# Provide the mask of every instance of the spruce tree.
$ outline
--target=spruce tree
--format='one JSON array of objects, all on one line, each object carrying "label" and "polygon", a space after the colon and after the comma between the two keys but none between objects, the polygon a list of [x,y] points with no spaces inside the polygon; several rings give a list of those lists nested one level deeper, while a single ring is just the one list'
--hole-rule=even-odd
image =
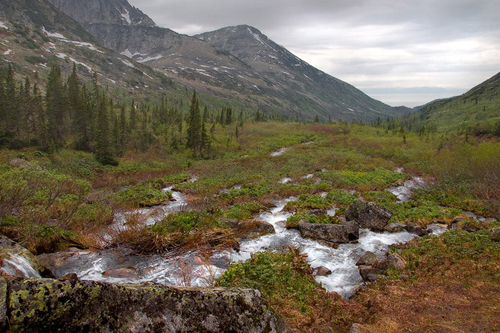
[{"label": "spruce tree", "polygon": [[196,95],[196,90],[193,93],[192,99],[188,121],[187,134],[187,142],[186,146],[193,150],[194,156],[200,150],[201,138],[201,123],[200,114],[199,103],[198,99]]},{"label": "spruce tree", "polygon": [[109,118],[108,109],[108,103],[106,98],[103,93],[100,101],[97,116],[97,124],[96,139],[95,156],[97,160],[101,163],[105,165],[116,165],[117,163],[112,153],[111,142],[110,122]]},{"label": "spruce tree", "polygon": [[51,69],[46,87],[46,94],[45,98],[47,115],[46,119],[47,125],[47,130],[48,148],[50,151],[55,150],[63,146],[64,142],[63,135],[65,103],[64,100],[64,89],[61,76],[61,70],[59,66],[55,65]]}]

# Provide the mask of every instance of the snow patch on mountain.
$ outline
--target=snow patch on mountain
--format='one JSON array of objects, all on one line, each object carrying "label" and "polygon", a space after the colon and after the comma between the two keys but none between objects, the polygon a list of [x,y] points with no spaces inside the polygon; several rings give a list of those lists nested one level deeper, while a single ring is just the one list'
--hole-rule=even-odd
[{"label": "snow patch on mountain", "polygon": [[6,30],[9,30],[8,26],[2,21],[0,21],[0,28],[2,28]]},{"label": "snow patch on mountain", "polygon": [[9,49],[7,50],[2,54],[6,55],[10,55],[13,51],[14,50]]},{"label": "snow patch on mountain", "polygon": [[63,35],[59,33],[55,32],[48,32],[42,25],[42,31],[47,37],[51,37],[59,39],[67,40],[67,38]]},{"label": "snow patch on mountain", "polygon": [[125,13],[121,13],[120,11],[120,13],[123,19],[130,25],[132,21],[131,22],[130,15],[130,14],[128,10],[124,8],[122,9],[126,12]]},{"label": "snow patch on mountain", "polygon": [[137,52],[133,54],[131,52],[129,49],[126,49],[126,50],[120,53],[120,54],[125,56],[129,58],[132,58],[136,56],[140,56],[144,57],[145,56],[149,56],[146,54],[144,54]]},{"label": "snow patch on mountain", "polygon": [[[42,26],[42,31],[46,36],[56,38],[63,42],[69,43],[73,44],[78,47],[85,47],[93,51],[99,52],[100,53],[104,53],[103,51],[99,50],[96,46],[91,43],[86,42],[74,41],[68,39],[63,35],[61,33],[55,32],[49,32],[43,27]],[[53,47],[51,48],[55,48],[55,44],[53,43],[48,43]]]},{"label": "snow patch on mountain", "polygon": [[159,54],[159,55],[153,57],[149,56],[145,58],[143,58],[136,60],[140,63],[144,63],[145,62],[158,60],[164,57],[162,56],[164,55]]},{"label": "snow patch on mountain", "polygon": [[130,62],[126,60],[122,59],[120,59],[125,65],[131,67],[131,68],[135,68],[135,66]]},{"label": "snow patch on mountain", "polygon": [[279,52],[278,51],[271,47],[269,44],[262,40],[258,34],[253,32],[252,31],[248,26],[247,29],[252,36],[259,42],[265,46],[269,47],[270,48],[275,52]]}]

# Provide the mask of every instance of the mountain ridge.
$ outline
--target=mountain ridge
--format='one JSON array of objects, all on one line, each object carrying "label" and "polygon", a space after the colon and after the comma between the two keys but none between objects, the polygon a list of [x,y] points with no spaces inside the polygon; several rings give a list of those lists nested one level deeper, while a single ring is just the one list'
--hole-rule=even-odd
[{"label": "mountain ridge", "polygon": [[[254,42],[247,52],[260,55],[261,61],[250,61],[241,49],[245,46],[238,42],[239,37],[248,42],[249,38],[242,35],[240,30],[232,39],[228,37],[224,46],[219,42],[201,40],[200,35],[191,37],[179,34],[169,29],[156,26],[153,21],[146,20],[140,10],[130,6],[126,0],[91,0],[84,2],[92,8],[104,7],[111,10],[98,12],[94,18],[81,15],[82,5],[76,0],[47,0],[79,22],[104,46],[154,68],[181,85],[223,98],[233,98],[269,114],[280,114],[290,119],[298,118],[312,121],[316,116],[323,121],[330,120],[361,121],[370,122],[380,118],[392,117],[411,112],[410,108],[394,108],[375,100],[348,84],[314,68],[268,38],[257,29],[246,25],[241,26]],[[265,69],[271,63],[270,59],[262,60],[266,51],[276,55],[272,72]],[[123,19],[123,7],[128,11],[131,23]],[[289,67],[292,62],[300,68]],[[231,28],[224,28],[219,31],[230,31]],[[101,15],[109,15],[109,19],[104,19]]]}]

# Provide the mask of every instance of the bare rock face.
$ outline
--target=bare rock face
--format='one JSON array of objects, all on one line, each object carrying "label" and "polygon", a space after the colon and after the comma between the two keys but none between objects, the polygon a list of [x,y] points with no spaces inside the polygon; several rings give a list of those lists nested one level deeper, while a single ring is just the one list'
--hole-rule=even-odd
[{"label": "bare rock face", "polygon": [[308,222],[302,219],[298,224],[299,230],[303,238],[308,238],[316,240],[322,240],[327,244],[331,244],[348,243],[355,240],[359,239],[359,227],[356,223],[342,224],[313,224]]},{"label": "bare rock face", "polygon": [[367,228],[373,231],[380,232],[384,230],[389,220],[392,216],[392,212],[385,208],[376,205],[375,203],[356,200],[349,207],[346,212],[346,221],[354,221],[358,223],[361,228]]},{"label": "bare rock face", "polygon": [[8,280],[0,277],[0,326],[7,327],[7,317],[12,332],[235,332],[292,332],[281,317],[272,311],[258,290],[230,288],[189,288],[169,287],[153,283],[131,284],[113,284],[104,282],[44,279],[16,279]]}]

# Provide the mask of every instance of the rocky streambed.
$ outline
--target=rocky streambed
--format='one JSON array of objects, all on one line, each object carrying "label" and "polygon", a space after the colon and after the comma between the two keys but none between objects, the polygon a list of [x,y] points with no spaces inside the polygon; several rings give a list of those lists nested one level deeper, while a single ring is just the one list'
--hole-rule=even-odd
[{"label": "rocky streambed", "polygon": [[[403,225],[390,226],[386,228],[361,223],[361,229],[357,225],[355,231],[344,233],[345,240],[334,246],[306,232],[306,227],[299,230],[285,229],[285,221],[291,214],[283,210],[286,202],[296,199],[292,197],[275,201],[273,208],[256,216],[255,219],[270,225],[273,229],[270,234],[252,239],[241,239],[239,250],[218,252],[209,257],[205,254],[194,251],[175,256],[139,256],[126,249],[117,248],[94,252],[75,250],[71,251],[39,256],[40,260],[58,277],[74,272],[80,280],[103,281],[117,283],[153,282],[165,285],[178,286],[210,286],[214,279],[222,275],[231,262],[248,260],[252,253],[269,250],[278,251],[287,247],[299,248],[301,252],[307,255],[308,260],[312,267],[326,273],[317,274],[316,278],[327,290],[337,292],[348,299],[364,281],[356,262],[367,252],[371,252],[382,259],[391,244],[404,243],[419,235],[442,232],[444,227],[433,226],[431,230],[415,230]],[[154,224],[169,213],[189,208],[184,196],[170,188],[164,189],[171,191],[175,200],[165,205],[137,210],[132,214],[142,214],[146,224]],[[404,200],[415,186],[415,182],[407,182],[401,186],[389,190],[405,194]],[[126,213],[120,212],[116,214],[114,228],[125,228]],[[360,217],[361,212],[352,212],[353,218],[362,221],[367,218],[372,220],[374,216]],[[310,229],[323,228],[324,225],[313,225]],[[335,209],[327,211],[331,215],[335,214]],[[338,239],[332,242],[339,243]]]}]

